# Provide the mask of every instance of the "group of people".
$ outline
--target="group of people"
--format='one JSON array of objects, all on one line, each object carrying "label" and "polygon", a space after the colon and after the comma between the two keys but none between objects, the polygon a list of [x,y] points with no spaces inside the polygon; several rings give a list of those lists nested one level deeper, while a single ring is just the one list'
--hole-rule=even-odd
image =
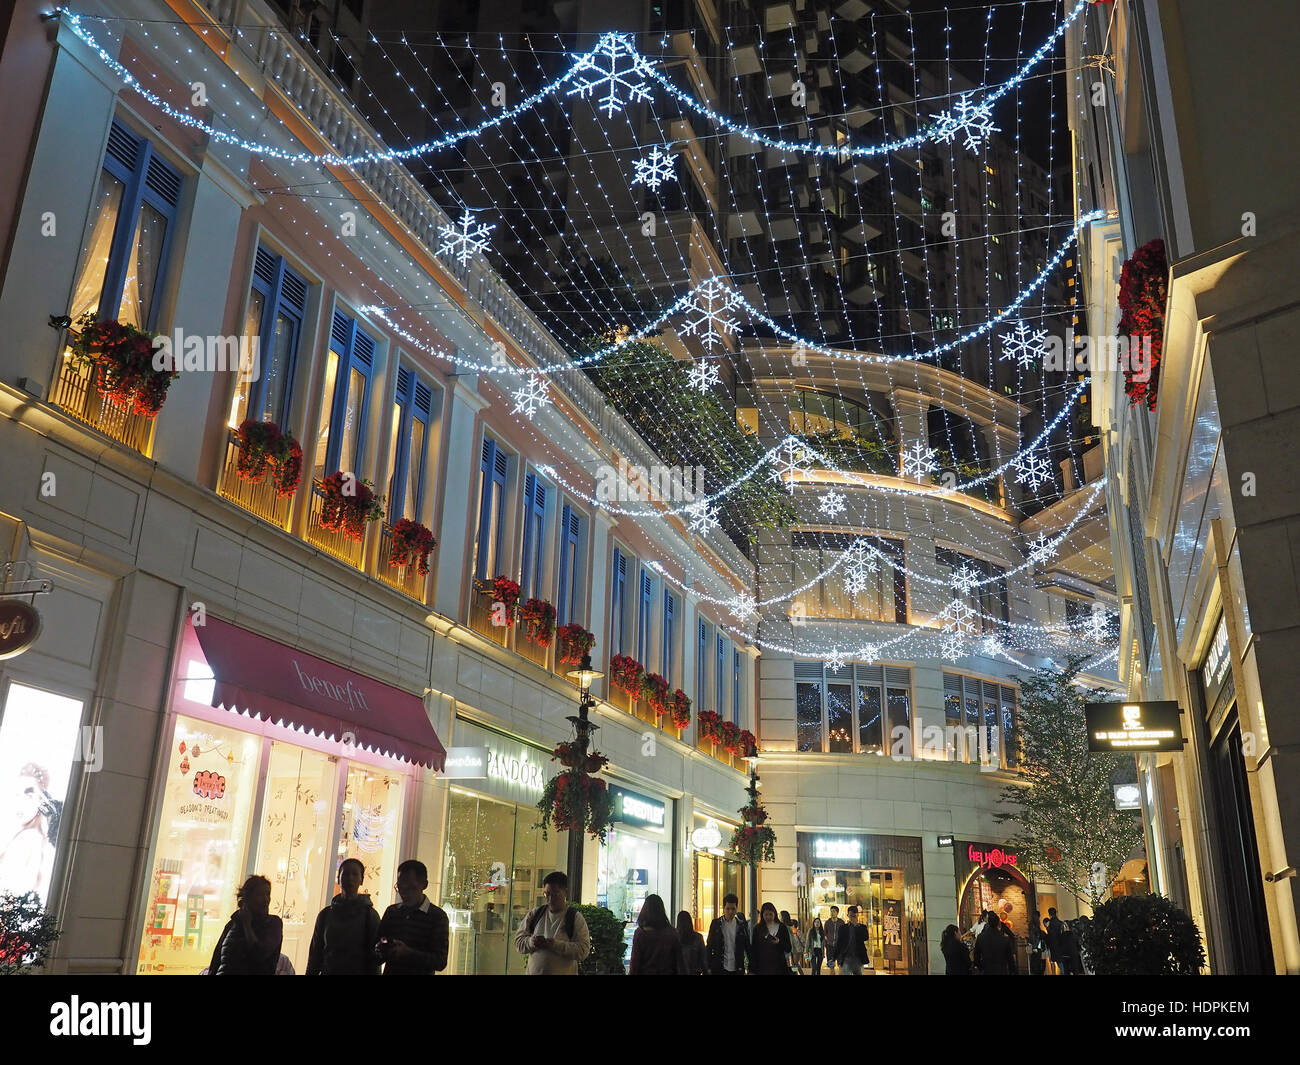
[{"label": "group of people", "polygon": [[728,893],[723,900],[723,914],[712,921],[706,938],[696,931],[689,911],[679,912],[675,926],[669,922],[663,900],[655,894],[646,897],[639,914],[628,967],[629,975],[797,975],[809,964],[813,975],[820,975],[824,964],[832,974],[838,965],[843,974],[858,975],[871,966],[867,926],[858,923],[857,907],[848,907],[848,921],[840,920],[837,907],[832,907],[831,918],[824,924],[815,917],[806,937],[800,932],[798,920],[764,902],[757,922],[751,926],[738,912],[738,897]]},{"label": "group of people", "polygon": [[[1010,926],[992,911],[985,911],[966,937],[972,943],[970,948],[955,925],[948,925],[940,941],[947,975],[1013,975],[1018,973],[1017,938]],[[1040,919],[1037,911],[1030,915],[1027,949],[1030,975],[1054,974],[1073,975],[1084,972],[1076,934],[1069,922],[1061,921],[1055,908],[1049,908],[1048,916]]]}]

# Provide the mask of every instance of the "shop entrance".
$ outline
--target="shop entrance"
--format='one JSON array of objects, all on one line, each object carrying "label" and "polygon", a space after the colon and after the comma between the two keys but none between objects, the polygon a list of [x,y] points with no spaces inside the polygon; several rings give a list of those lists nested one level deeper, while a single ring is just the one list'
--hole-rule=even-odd
[{"label": "shop entrance", "polygon": [[809,897],[809,912],[800,927],[806,927],[814,917],[820,917],[824,923],[830,916],[830,906],[838,906],[840,919],[846,919],[848,905],[858,906],[860,923],[868,927],[872,967],[879,972],[905,973],[909,971],[905,935],[896,952],[902,955],[898,960],[886,958],[885,911],[889,902],[896,902],[899,909],[904,905],[904,877],[901,869],[813,869],[811,878],[812,888]]}]

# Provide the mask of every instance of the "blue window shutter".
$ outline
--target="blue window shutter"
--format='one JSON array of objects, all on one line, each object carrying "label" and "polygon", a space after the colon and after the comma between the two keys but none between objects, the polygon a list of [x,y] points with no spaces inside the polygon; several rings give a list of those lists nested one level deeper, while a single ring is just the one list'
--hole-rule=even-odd
[{"label": "blue window shutter", "polygon": [[740,724],[741,694],[741,660],[739,650],[733,648],[733,708],[732,719],[736,724]]},{"label": "blue window shutter", "polygon": [[521,567],[521,593],[524,598],[540,597],[545,543],[545,517],[546,485],[533,473],[529,473],[525,478],[523,545],[523,557]]},{"label": "blue window shutter", "polygon": [[652,599],[653,583],[648,571],[643,568],[640,572],[640,593],[638,607],[638,659],[649,669],[650,634],[649,630],[652,611]]},{"label": "blue window shutter", "polygon": [[698,620],[697,649],[697,704],[699,709],[704,709],[707,701],[707,627],[704,619]]},{"label": "blue window shutter", "polygon": [[263,341],[259,379],[251,383],[249,411],[263,411],[266,406],[266,391],[270,384],[271,374],[267,371],[272,349],[266,345],[276,336],[278,320],[282,318],[288,323],[290,331],[286,363],[277,369],[285,385],[279,408],[270,412],[271,418],[282,427],[287,427],[292,401],[292,386],[307,292],[307,283],[286,265],[282,257],[259,245],[256,251],[251,287],[263,295],[263,310],[258,332]]},{"label": "blue window shutter", "polygon": [[725,709],[724,695],[725,691],[725,640],[719,632],[716,636],[716,655],[715,686],[716,710],[721,716]]},{"label": "blue window shutter", "polygon": [[567,502],[562,509],[560,555],[558,581],[557,625],[561,625],[576,622],[576,605],[575,601],[576,575],[573,571],[577,555],[579,526],[578,517]]},{"label": "blue window shutter", "polygon": [[625,654],[624,637],[624,617],[626,606],[626,556],[616,546],[613,557],[613,571],[612,606],[610,630],[611,638],[611,654]]},{"label": "blue window shutter", "polygon": [[664,636],[663,649],[661,657],[662,665],[662,674],[671,684],[673,673],[673,655],[675,636],[675,599],[669,591],[664,592]]},{"label": "blue window shutter", "polygon": [[489,536],[492,528],[494,487],[498,487],[502,490],[496,498],[503,501],[504,493],[504,476],[497,471],[504,468],[504,456],[493,439],[485,437],[483,444],[481,462],[481,490],[477,554],[475,576],[481,580],[487,580],[496,575],[487,573],[489,558]]}]

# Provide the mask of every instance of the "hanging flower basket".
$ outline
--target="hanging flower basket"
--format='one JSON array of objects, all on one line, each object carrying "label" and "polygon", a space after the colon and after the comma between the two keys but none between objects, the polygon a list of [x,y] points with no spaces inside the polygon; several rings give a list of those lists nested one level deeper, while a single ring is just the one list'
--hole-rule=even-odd
[{"label": "hanging flower basket", "polygon": [[766,824],[768,813],[755,797],[739,810],[743,822],[733,833],[729,846],[730,852],[741,861],[750,864],[775,861],[775,831]]},{"label": "hanging flower basket", "polygon": [[146,418],[154,418],[162,408],[171,382],[178,377],[172,356],[163,356],[164,369],[156,369],[153,339],[130,324],[113,320],[101,321],[91,312],[77,318],[69,346],[74,360],[85,369],[97,368],[96,389],[110,404]]},{"label": "hanging flower basket", "polygon": [[640,694],[646,699],[657,719],[660,719],[671,710],[671,702],[669,682],[659,674],[646,673],[643,678]]},{"label": "hanging flower basket", "polygon": [[556,631],[556,610],[549,602],[536,598],[529,598],[520,609],[520,616],[527,626],[526,633],[528,640],[541,647],[549,647],[554,639]]},{"label": "hanging flower basket", "polygon": [[[1118,327],[1119,335],[1129,338],[1129,362],[1124,368],[1126,394],[1132,405],[1144,404],[1150,411],[1156,408],[1159,371],[1162,354],[1168,287],[1168,264],[1163,240],[1155,239],[1142,246],[1123,265],[1120,279],[1118,303],[1122,313]],[[1145,353],[1145,342],[1149,338],[1150,344],[1149,366]],[[1138,353],[1133,350],[1136,343],[1143,347]]]},{"label": "hanging flower basket", "polygon": [[603,844],[612,820],[614,805],[613,798],[603,779],[573,770],[569,770],[555,776],[548,781],[537,804],[540,815],[539,822],[532,827],[540,828],[545,841],[551,828],[562,831],[574,831],[581,825],[586,832]]},{"label": "hanging flower basket", "polygon": [[637,698],[641,693],[645,675],[643,666],[630,656],[616,654],[610,658],[610,675],[612,684],[631,698]]},{"label": "hanging flower basket", "polygon": [[721,732],[720,743],[729,754],[734,755],[741,753],[743,741],[741,737],[741,730],[732,722],[724,720],[721,724]]},{"label": "hanging flower basket", "polygon": [[699,732],[701,738],[716,744],[722,739],[722,720],[715,711],[699,711],[697,716]]},{"label": "hanging flower basket", "polygon": [[[553,750],[552,757],[568,769],[576,769],[581,755],[577,742],[570,741],[558,744]],[[585,771],[589,774],[598,773],[608,765],[608,758],[598,752],[588,752],[585,758]]]},{"label": "hanging flower basket", "polygon": [[358,480],[339,471],[322,480],[324,499],[319,523],[325,530],[341,532],[350,539],[360,541],[364,538],[366,523],[380,520],[383,515],[383,496],[375,496],[373,483],[366,480]]},{"label": "hanging flower basket", "polygon": [[756,756],[757,751],[757,741],[755,735],[748,730],[742,729],[739,734],[740,744],[740,755],[747,758]]},{"label": "hanging flower basket", "polygon": [[492,594],[493,602],[501,604],[504,608],[505,624],[508,628],[515,623],[515,608],[520,596],[520,587],[518,583],[502,575],[498,575],[492,582]]},{"label": "hanging flower basket", "polygon": [[436,540],[428,527],[411,519],[403,518],[393,524],[389,554],[389,565],[396,568],[409,565],[413,560],[416,564],[419,575],[424,576],[430,572],[428,560],[431,551],[436,545]]},{"label": "hanging flower basket", "polygon": [[583,657],[590,653],[596,642],[595,635],[577,623],[569,623],[556,629],[560,664],[579,665]]},{"label": "hanging flower basket", "polygon": [[691,714],[691,700],[682,689],[678,688],[673,691],[670,707],[670,711],[675,727],[680,730],[687,728],[690,722]]},{"label": "hanging flower basket", "polygon": [[281,497],[291,495],[296,489],[301,479],[303,456],[301,447],[292,435],[281,431],[275,422],[246,419],[236,432],[239,448],[235,471],[239,478],[253,484],[260,483],[269,472],[277,495]]}]

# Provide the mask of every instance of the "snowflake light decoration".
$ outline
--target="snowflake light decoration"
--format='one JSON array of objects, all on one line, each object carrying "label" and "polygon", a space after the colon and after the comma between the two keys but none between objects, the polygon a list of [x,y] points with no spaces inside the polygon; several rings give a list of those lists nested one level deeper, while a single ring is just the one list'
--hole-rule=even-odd
[{"label": "snowflake light decoration", "polygon": [[574,83],[567,91],[567,95],[589,98],[599,89],[603,94],[598,101],[598,107],[611,117],[631,104],[648,100],[651,94],[649,80],[654,72],[651,63],[638,52],[630,34],[607,33],[601,36],[594,50],[579,57],[572,69]]},{"label": "snowflake light decoration", "polygon": [[1040,564],[1047,562],[1053,555],[1055,546],[1049,539],[1046,533],[1041,533],[1027,544],[1027,557],[1031,563]]},{"label": "snowflake light decoration", "polygon": [[962,93],[951,110],[931,115],[938,121],[932,131],[937,141],[948,144],[960,135],[966,150],[975,151],[993,133],[1001,131],[992,121],[992,104],[987,101],[974,103],[972,93]]},{"label": "snowflake light decoration", "polygon": [[1095,606],[1082,626],[1082,638],[1094,643],[1101,644],[1105,643],[1110,635],[1110,619],[1106,611]]},{"label": "snowflake light decoration", "polygon": [[962,656],[963,645],[961,640],[956,633],[950,632],[945,634],[941,641],[940,653],[944,659],[950,662],[955,662]]},{"label": "snowflake light decoration", "polygon": [[846,497],[832,488],[819,497],[819,508],[822,514],[828,518],[833,518],[846,511]]},{"label": "snowflake light decoration", "polygon": [[935,457],[935,451],[917,438],[902,454],[902,472],[905,477],[919,479],[935,471],[938,467]]},{"label": "snowflake light decoration", "polygon": [[688,336],[698,336],[707,350],[720,345],[724,339],[736,332],[738,325],[733,313],[745,304],[741,295],[719,278],[712,277],[695,288],[683,313],[687,315],[683,320],[681,332]]},{"label": "snowflake light decoration", "polygon": [[862,646],[858,651],[858,657],[866,663],[871,664],[875,662],[879,655],[879,646],[875,644],[869,643]]},{"label": "snowflake light decoration", "polygon": [[717,364],[706,359],[701,359],[693,362],[688,373],[688,382],[691,387],[701,392],[706,392],[720,382],[720,372]]},{"label": "snowflake light decoration", "polygon": [[1040,455],[1033,453],[1029,453],[1018,458],[1015,463],[1017,482],[1028,485],[1031,490],[1037,490],[1039,485],[1051,480],[1051,467],[1047,460]]},{"label": "snowflake light decoration", "polygon": [[857,596],[869,588],[871,575],[878,570],[879,564],[876,558],[870,552],[865,541],[859,538],[846,551],[843,563],[844,572],[842,583],[847,595]]},{"label": "snowflake light decoration", "polygon": [[739,621],[743,622],[753,615],[757,609],[756,600],[752,595],[746,592],[742,592],[732,599],[728,605],[731,612]]},{"label": "snowflake light decoration", "polygon": [[825,662],[827,670],[831,672],[838,673],[844,669],[847,662],[847,656],[844,652],[837,649],[830,652],[826,655]]},{"label": "snowflake light decoration", "polygon": [[788,490],[792,495],[794,491],[794,484],[808,469],[811,463],[806,450],[795,437],[787,437],[776,450],[771,459],[773,467],[770,479],[778,483],[786,480]]},{"label": "snowflake light decoration", "polygon": [[656,193],[664,183],[671,179],[675,180],[676,155],[665,151],[656,144],[647,156],[634,162],[635,175],[631,184],[643,184]]},{"label": "snowflake light decoration", "polygon": [[998,657],[1006,652],[999,638],[994,635],[986,635],[983,639],[980,644],[981,653],[989,657]]},{"label": "snowflake light decoration", "polygon": [[444,225],[439,227],[440,241],[437,254],[452,253],[454,258],[464,267],[473,256],[483,252],[488,244],[488,237],[496,225],[475,224],[473,212],[466,208],[459,222],[454,225]]},{"label": "snowflake light decoration", "polygon": [[981,575],[964,561],[960,566],[949,578],[949,586],[955,591],[964,596],[970,595],[974,588],[981,584]]},{"label": "snowflake light decoration", "polygon": [[539,374],[534,373],[529,375],[527,382],[519,389],[513,392],[512,396],[515,401],[514,413],[523,413],[531,420],[539,409],[549,404],[551,400],[547,381]]},{"label": "snowflake light decoration", "polygon": [[718,514],[718,508],[703,500],[692,504],[685,509],[688,519],[688,525],[689,531],[705,538],[712,530],[719,527]]},{"label": "snowflake light decoration", "polygon": [[1023,321],[1018,321],[1013,331],[999,336],[1002,351],[999,357],[1002,362],[1013,358],[1021,369],[1029,369],[1036,364],[1043,364],[1047,353],[1047,331],[1034,329]]},{"label": "snowflake light decoration", "polygon": [[974,616],[974,609],[970,604],[959,598],[950,603],[944,613],[944,617],[950,622],[946,627],[953,633],[969,634],[973,630]]}]

